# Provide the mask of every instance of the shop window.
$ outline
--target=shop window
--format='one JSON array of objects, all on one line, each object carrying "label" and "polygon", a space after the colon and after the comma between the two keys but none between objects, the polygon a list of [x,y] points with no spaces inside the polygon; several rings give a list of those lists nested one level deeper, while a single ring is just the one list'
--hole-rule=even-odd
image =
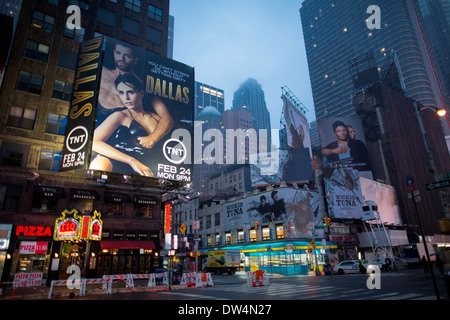
[{"label": "shop window", "polygon": [[61,151],[57,151],[49,149],[42,149],[41,152],[39,164],[39,169],[41,170],[45,170],[57,172],[59,171],[59,169],[62,153]]},{"label": "shop window", "polygon": [[67,116],[65,116],[54,114],[49,114],[47,120],[47,122],[45,132],[55,134],[61,135],[65,135],[66,128],[67,124]]},{"label": "shop window", "polygon": [[25,49],[23,55],[26,57],[40,61],[45,62],[47,62],[49,51],[49,46],[33,41],[29,40],[27,40],[25,45]]},{"label": "shop window", "polygon": [[40,94],[42,89],[43,77],[39,75],[37,75],[22,71],[20,71],[19,74],[16,85],[16,89],[19,90],[27,92],[36,94]]},{"label": "shop window", "polygon": [[36,116],[36,109],[24,108],[20,107],[12,106],[10,110],[9,116],[8,118],[7,125],[10,126],[26,129],[31,130],[33,130],[35,122]]},{"label": "shop window", "polygon": [[211,246],[215,245],[213,243],[213,237],[211,234],[207,236],[207,246]]}]

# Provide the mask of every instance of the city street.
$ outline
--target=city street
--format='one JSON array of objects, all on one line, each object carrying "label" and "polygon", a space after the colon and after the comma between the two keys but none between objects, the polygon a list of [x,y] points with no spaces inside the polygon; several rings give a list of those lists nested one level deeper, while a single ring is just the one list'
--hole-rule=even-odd
[{"label": "city street", "polygon": [[[88,295],[76,300],[197,300],[318,300],[437,300],[430,273],[425,273],[421,270],[407,270],[409,271],[387,272],[381,273],[380,284],[380,289],[368,289],[367,282],[369,275],[353,274],[325,276],[285,275],[269,275],[270,286],[248,287],[245,273],[241,272],[234,275],[212,275],[214,286],[202,288],[189,288],[145,293],[145,292],[122,293],[110,295]],[[435,271],[435,275],[441,300],[449,300],[445,287],[444,278]]]}]

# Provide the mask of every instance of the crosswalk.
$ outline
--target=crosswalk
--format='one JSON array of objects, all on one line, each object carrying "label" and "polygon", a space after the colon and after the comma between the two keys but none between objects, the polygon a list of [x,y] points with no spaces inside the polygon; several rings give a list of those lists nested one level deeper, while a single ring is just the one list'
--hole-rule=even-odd
[{"label": "crosswalk", "polygon": [[288,300],[292,299],[299,300],[434,300],[437,298],[433,295],[431,296],[418,293],[387,292],[382,290],[364,288],[358,289],[344,290],[340,288],[332,286],[325,286],[302,284],[277,284],[273,285],[253,287],[245,285],[232,285],[221,285],[208,288],[208,291],[222,291],[222,292],[246,294],[251,295],[253,299],[283,299]]}]

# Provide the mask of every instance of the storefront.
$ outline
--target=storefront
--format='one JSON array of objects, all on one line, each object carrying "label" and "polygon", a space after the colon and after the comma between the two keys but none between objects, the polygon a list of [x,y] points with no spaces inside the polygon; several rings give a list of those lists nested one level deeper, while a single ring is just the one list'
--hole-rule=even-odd
[{"label": "storefront", "polygon": [[20,281],[22,286],[31,285],[29,286],[45,284],[48,278],[50,262],[50,258],[53,246],[52,231],[49,226],[20,225],[15,227],[15,242],[12,244],[13,252],[9,277],[9,281]]},{"label": "storefront", "polygon": [[8,251],[10,240],[11,235],[12,225],[8,224],[0,224],[0,281],[1,283],[4,276],[3,273],[5,265],[7,258],[11,259],[10,258]]},{"label": "storefront", "polygon": [[[221,247],[220,249],[240,250],[242,259],[244,263],[244,271],[250,271],[263,270],[271,274],[300,274],[307,273],[315,270],[317,256],[317,264],[321,270],[326,262],[326,255],[329,249],[336,249],[336,245],[327,241],[326,248],[323,249],[322,242],[317,242],[315,251],[310,241],[283,241],[279,242],[236,246]],[[199,252],[204,253],[212,249],[203,249]]]}]

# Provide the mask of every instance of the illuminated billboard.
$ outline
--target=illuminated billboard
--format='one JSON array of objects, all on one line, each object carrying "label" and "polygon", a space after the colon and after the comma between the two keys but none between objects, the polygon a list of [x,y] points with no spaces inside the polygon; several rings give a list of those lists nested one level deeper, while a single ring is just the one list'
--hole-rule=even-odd
[{"label": "illuminated billboard", "polygon": [[340,167],[350,167],[359,171],[359,175],[372,179],[369,157],[364,135],[364,133],[360,117],[356,116],[352,116],[333,118],[325,118],[317,120],[322,149],[321,150],[325,167],[333,168]]},{"label": "illuminated billboard", "polygon": [[[78,89],[86,90],[80,86],[88,83],[96,88],[90,97],[95,100],[96,111],[82,129],[92,147],[90,154],[84,153],[84,159],[69,150],[63,153],[61,171],[82,168],[127,174],[137,174],[150,177],[190,182],[192,171],[192,147],[194,108],[194,68],[110,37],[94,38],[102,39],[100,47],[103,52],[101,61],[94,60],[95,53],[81,51],[76,76],[82,76],[88,72],[94,72],[94,62],[100,70],[100,76],[90,75],[79,81],[79,89],[75,81],[72,109]],[[75,141],[75,135],[70,135],[72,128],[72,117],[70,117],[66,134],[66,141]],[[90,62],[81,63],[92,58],[92,66]],[[80,105],[76,110],[81,113]],[[91,54],[87,58],[83,54]]]},{"label": "illuminated billboard", "polygon": [[313,236],[316,231],[314,227],[320,224],[323,217],[319,212],[319,203],[320,199],[318,193],[314,191],[290,188],[278,188],[273,190],[249,197],[226,203],[222,205],[222,225],[232,228],[242,227],[247,224],[254,226],[255,222],[262,223],[280,223],[286,226],[286,237],[290,238],[309,237]]}]

